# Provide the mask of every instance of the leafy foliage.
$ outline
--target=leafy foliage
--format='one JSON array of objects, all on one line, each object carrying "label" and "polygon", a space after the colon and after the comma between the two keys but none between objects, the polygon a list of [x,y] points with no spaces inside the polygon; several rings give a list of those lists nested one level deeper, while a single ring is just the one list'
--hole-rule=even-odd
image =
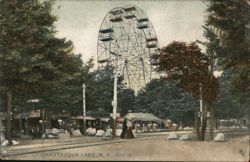
[{"label": "leafy foliage", "polygon": [[247,100],[244,102],[249,102],[249,79],[248,75],[249,71],[249,63],[250,43],[250,6],[247,0],[238,1],[232,0],[207,0],[208,8],[208,16],[206,20],[207,26],[214,27],[217,31],[216,33],[219,37],[221,47],[222,51],[217,53],[219,67],[223,70],[230,70],[231,74],[229,78],[233,85],[232,93],[235,93],[235,97],[241,98],[245,98]]},{"label": "leafy foliage", "polygon": [[[48,54],[50,49],[46,48],[47,45],[49,45],[49,41],[53,41],[49,37],[53,36],[53,31],[51,27],[56,19],[55,17],[47,15],[51,7],[50,3],[46,2],[42,4],[35,1],[1,1],[0,5],[1,9],[0,12],[1,20],[0,29],[1,33],[0,40],[0,57],[1,62],[0,66],[1,72],[1,85],[12,89],[25,90],[29,87],[29,89],[36,89],[47,81],[52,81],[53,79],[58,77],[58,73],[56,73],[56,68],[51,61],[47,59],[46,54]],[[40,21],[44,20],[43,25],[40,25]],[[48,75],[45,80],[44,74]]]},{"label": "leafy foliage", "polygon": [[135,93],[133,89],[127,88],[123,87],[125,88],[120,89],[118,93],[118,112],[122,113],[121,114],[121,116],[123,116],[127,114],[129,110],[130,110],[134,111],[135,109]]},{"label": "leafy foliage", "polygon": [[218,99],[215,104],[216,107],[215,112],[215,118],[220,119],[226,119],[237,118],[248,117],[249,119],[249,104],[244,102],[239,101],[237,98],[235,98],[234,94],[231,93],[232,85],[228,78],[230,75],[230,71],[225,71],[227,72],[224,72],[220,79],[220,93],[218,97]]},{"label": "leafy foliage", "polygon": [[200,42],[202,41],[197,40],[198,43],[200,43],[205,46],[206,50],[204,54],[208,57],[210,61],[209,70],[212,72],[216,71],[214,70],[219,70],[220,72],[220,66],[218,66],[218,54],[223,52],[223,50],[220,45],[220,40],[216,33],[216,30],[212,27],[208,26],[204,25],[206,26],[203,26],[204,31],[203,35],[206,39],[206,41],[204,42]]},{"label": "leafy foliage", "polygon": [[2,91],[2,95],[4,96],[6,91],[11,91],[13,94],[12,105],[21,111],[30,109],[31,107],[25,102],[29,99],[39,98],[40,100],[39,106],[45,108],[51,109],[51,111],[58,111],[58,109],[62,109],[69,108],[71,104],[77,98],[74,97],[74,89],[81,89],[78,87],[82,79],[83,64],[80,55],[76,55],[72,52],[73,46],[72,42],[68,41],[64,38],[60,39],[55,37],[56,29],[55,31],[54,22],[58,19],[51,14],[53,1],[32,1],[34,0],[20,1],[11,0],[9,1],[1,1],[0,4],[0,74],[0,83]]},{"label": "leafy foliage", "polygon": [[208,57],[202,53],[198,46],[194,43],[187,44],[184,42],[172,42],[167,46],[160,49],[159,53],[154,55],[152,58],[155,62],[156,68],[159,72],[164,72],[164,78],[168,79],[177,83],[177,85],[181,87],[187,91],[192,93],[194,97],[199,97],[200,93],[200,84],[202,87],[202,93],[203,99],[207,101],[211,101],[215,100],[218,94],[218,79],[214,77],[212,73],[209,70],[210,61]]},{"label": "leafy foliage", "polygon": [[[115,69],[111,66],[107,66],[102,69],[99,69],[95,71],[87,78],[88,82],[86,90],[86,95],[87,104],[86,106],[88,110],[92,111],[96,110],[100,110],[105,111],[111,113],[113,108],[112,106],[113,94],[114,82],[113,73],[113,69]],[[123,79],[120,75],[118,78],[118,91],[123,91],[121,90],[125,88],[124,87],[123,82],[122,84]]]},{"label": "leafy foliage", "polygon": [[139,91],[137,97],[136,95],[135,106],[137,111],[140,112],[147,112],[152,113],[161,118],[170,119],[176,122],[183,122],[184,124],[188,124],[190,125],[193,121],[194,110],[198,109],[198,101],[193,98],[190,94],[181,88],[178,87],[172,82],[161,79],[155,79],[146,85],[146,87]]}]

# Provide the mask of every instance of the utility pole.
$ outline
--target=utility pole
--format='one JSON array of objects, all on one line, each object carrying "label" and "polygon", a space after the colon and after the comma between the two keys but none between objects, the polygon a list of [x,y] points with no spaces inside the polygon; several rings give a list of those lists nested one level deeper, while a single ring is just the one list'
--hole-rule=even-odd
[{"label": "utility pole", "polygon": [[85,95],[85,89],[86,87],[84,83],[83,85],[83,117],[84,121],[83,126],[83,132],[85,135],[86,131],[86,108]]},{"label": "utility pole", "polygon": [[117,109],[117,80],[118,64],[118,55],[116,54],[115,58],[115,62],[114,77],[114,90],[113,94],[114,92],[113,97],[113,138],[117,137],[116,136],[116,125]]}]

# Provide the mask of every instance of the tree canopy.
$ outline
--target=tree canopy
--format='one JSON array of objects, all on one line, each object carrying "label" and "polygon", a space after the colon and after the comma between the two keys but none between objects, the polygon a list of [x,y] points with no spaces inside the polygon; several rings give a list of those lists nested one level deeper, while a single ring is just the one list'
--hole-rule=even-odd
[{"label": "tree canopy", "polygon": [[176,42],[174,41],[165,47],[161,48],[159,52],[152,57],[155,63],[157,71],[164,73],[163,77],[169,80],[173,81],[179,86],[189,92],[195,97],[199,97],[200,93],[200,85],[202,88],[202,95],[204,100],[209,101],[215,100],[218,94],[218,79],[209,71],[210,59],[206,55],[202,53],[199,47],[194,43],[188,44],[184,42]]},{"label": "tree canopy", "polygon": [[230,73],[230,71],[225,71],[220,78],[220,93],[216,102],[215,103],[215,108],[216,106],[215,113],[215,118],[218,119],[229,119],[234,118],[238,119],[240,118],[249,117],[249,104],[245,102],[241,102],[237,97],[236,99],[234,95],[231,90],[232,88],[233,90],[233,86],[229,79]]},{"label": "tree canopy", "polygon": [[244,99],[244,102],[249,102],[249,79],[248,75],[249,71],[250,35],[250,6],[247,0],[238,1],[232,0],[206,0],[207,5],[208,7],[207,11],[208,15],[206,19],[207,26],[213,27],[216,31],[217,36],[219,37],[220,45],[222,50],[217,53],[218,62],[218,66],[222,71],[230,70],[231,72],[229,79],[232,83],[233,87],[231,93],[234,94],[234,97]]},{"label": "tree canopy", "polygon": [[185,124],[193,125],[191,124],[194,120],[194,111],[198,109],[199,108],[198,103],[198,101],[187,92],[183,89],[179,87],[174,83],[170,81],[167,81],[163,79],[153,79],[152,81],[147,84],[145,88],[141,89],[138,93],[135,99],[135,111],[142,112],[147,112],[152,113],[159,117],[163,119],[170,119],[178,123],[182,122]]}]

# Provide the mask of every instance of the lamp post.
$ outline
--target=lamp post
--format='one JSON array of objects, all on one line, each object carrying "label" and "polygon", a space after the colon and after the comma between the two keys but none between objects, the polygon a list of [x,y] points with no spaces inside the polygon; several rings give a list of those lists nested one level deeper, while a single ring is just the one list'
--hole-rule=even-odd
[{"label": "lamp post", "polygon": [[83,117],[84,121],[83,126],[83,131],[84,135],[86,131],[86,108],[85,95],[85,89],[86,87],[84,83],[83,85]]}]

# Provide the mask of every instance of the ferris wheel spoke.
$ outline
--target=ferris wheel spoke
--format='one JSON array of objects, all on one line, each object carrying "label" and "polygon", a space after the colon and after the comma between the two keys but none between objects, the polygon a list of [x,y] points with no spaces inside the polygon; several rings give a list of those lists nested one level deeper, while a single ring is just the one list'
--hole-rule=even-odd
[{"label": "ferris wheel spoke", "polygon": [[[133,53],[131,52],[133,49],[137,51],[138,54],[139,52],[137,48],[135,48],[136,43],[131,41],[130,41],[132,45],[132,46],[131,50],[128,55],[129,57],[130,53]],[[128,32],[127,33],[124,27],[123,28],[123,29],[126,33],[128,37],[128,40],[132,40]],[[136,34],[135,35],[136,37]],[[129,44],[128,45],[129,47]]]},{"label": "ferris wheel spoke", "polygon": [[143,60],[144,65],[148,65],[146,66],[151,67],[151,64],[148,62]]},{"label": "ferris wheel spoke", "polygon": [[128,64],[126,63],[124,67],[125,67],[127,75],[127,78],[129,86],[131,86],[130,79],[130,77],[128,69]]},{"label": "ferris wheel spoke", "polygon": [[[135,37],[135,41],[134,42],[130,42],[132,43],[132,47],[130,52],[130,56],[132,54],[132,50],[136,50],[137,54],[141,53],[140,52],[140,49],[136,48],[135,44],[136,46],[137,44],[137,48],[139,43],[138,42],[138,35],[135,33],[134,32]],[[133,27],[134,29],[134,26]]]},{"label": "ferris wheel spoke", "polygon": [[132,51],[133,49],[137,51],[137,54],[139,54],[141,50],[140,48],[136,48],[140,46],[137,46],[141,43],[138,42],[138,40],[141,36],[141,32],[136,33],[135,30],[136,32],[135,25],[134,23],[131,28],[133,28],[133,33],[135,37],[134,41],[132,42],[132,46],[131,50],[129,54],[130,56],[132,53]]},{"label": "ferris wheel spoke", "polygon": [[99,43],[98,42],[98,46],[99,46],[105,49],[106,48],[103,44]]},{"label": "ferris wheel spoke", "polygon": [[[139,34],[141,35],[137,35],[136,40],[135,40],[137,44],[138,47],[140,47],[140,51],[141,51],[139,55],[140,56],[143,51],[143,41],[138,42],[138,40],[142,39],[141,36],[142,38],[142,33]],[[136,30],[134,25],[133,27],[135,32],[135,30]]]},{"label": "ferris wheel spoke", "polygon": [[[124,26],[121,25],[120,28],[124,29],[123,30],[119,30],[121,31],[121,38],[125,37],[123,36],[127,34],[125,34],[126,33],[126,29],[125,31]],[[122,46],[124,49],[125,45],[125,40],[123,40],[122,42]],[[124,33],[122,31],[124,30]]]},{"label": "ferris wheel spoke", "polygon": [[[98,50],[98,53],[100,53],[98,58],[102,58],[104,54],[105,55],[109,55],[111,51],[110,50],[110,49],[100,44],[99,45],[98,43],[99,47],[103,47],[101,48],[102,50],[103,51],[99,52],[101,50]],[[107,56],[104,56],[105,59]]]},{"label": "ferris wheel spoke", "polygon": [[[118,52],[120,55],[124,55],[123,51],[121,50],[121,46],[118,41],[117,41],[119,37],[115,36],[117,35],[115,34],[113,35],[115,42],[116,43],[112,43],[117,47],[116,49],[120,51]],[[116,52],[117,52],[117,51],[116,50]]]},{"label": "ferris wheel spoke", "polygon": [[102,58],[102,57],[104,54],[105,50],[104,49],[101,53],[99,50],[100,55],[96,58]]},{"label": "ferris wheel spoke", "polygon": [[107,57],[107,52],[105,50],[101,52],[99,52],[100,54],[98,57],[98,59],[105,58]]},{"label": "ferris wheel spoke", "polygon": [[109,20],[108,22],[105,18],[103,21],[104,26],[105,26],[109,27],[110,25]]},{"label": "ferris wheel spoke", "polygon": [[[150,74],[150,72],[148,72],[148,68],[144,66],[144,69],[143,67],[140,69],[142,69],[144,73]],[[136,68],[137,68],[141,67],[140,65],[132,63],[129,64],[131,65]]]}]

